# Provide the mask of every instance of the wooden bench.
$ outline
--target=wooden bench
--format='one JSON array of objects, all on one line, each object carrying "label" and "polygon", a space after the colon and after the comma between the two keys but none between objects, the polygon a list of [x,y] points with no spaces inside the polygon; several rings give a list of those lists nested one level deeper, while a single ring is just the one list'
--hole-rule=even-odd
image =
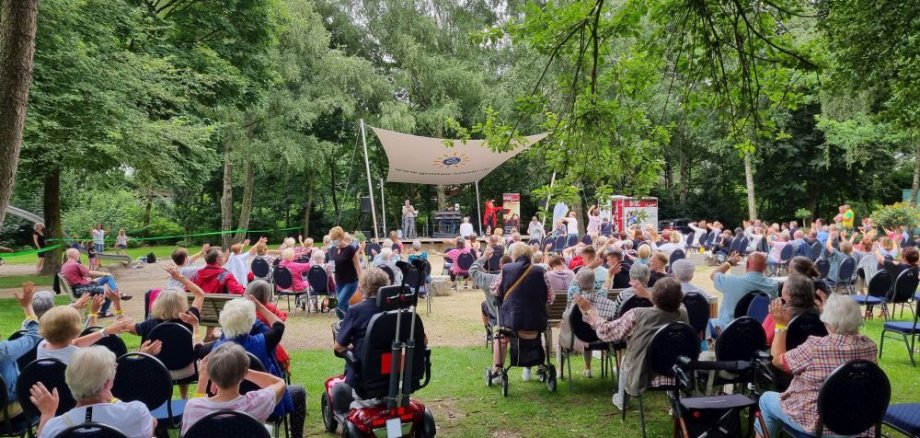
[{"label": "wooden bench", "polygon": [[76,298],[71,287],[65,278],[59,273],[57,275],[59,282],[59,286],[61,293],[65,293],[70,297],[71,301],[75,301]]},{"label": "wooden bench", "polygon": [[[132,261],[131,257],[127,255],[120,255],[108,253],[96,253],[95,257],[101,260],[108,260],[117,262],[121,264],[126,267],[130,265]],[[80,252],[85,255],[86,253],[85,248],[80,248]]]},{"label": "wooden bench", "polygon": [[[204,301],[200,313],[200,325],[207,327],[219,327],[219,316],[226,303],[233,299],[242,297],[241,295],[227,294],[205,294]],[[187,297],[190,306],[194,299],[194,295],[188,292]]]}]

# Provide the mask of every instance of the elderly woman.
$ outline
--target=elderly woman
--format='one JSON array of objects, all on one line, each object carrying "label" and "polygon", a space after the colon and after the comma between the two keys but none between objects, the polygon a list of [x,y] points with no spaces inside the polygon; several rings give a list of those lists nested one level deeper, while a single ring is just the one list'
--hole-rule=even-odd
[{"label": "elderly woman", "polygon": [[[516,332],[518,337],[523,340],[535,340],[546,327],[548,317],[546,307],[546,303],[553,303],[554,293],[548,284],[542,267],[532,265],[532,248],[521,241],[510,245],[510,257],[514,262],[503,265],[500,273],[491,286],[491,293],[497,298],[499,305],[499,325],[507,330]],[[509,338],[500,336],[494,338],[493,360],[494,358],[493,379],[497,377],[503,366]],[[529,380],[531,375],[529,368],[523,368],[522,380]]]},{"label": "elderly woman", "polygon": [[[372,268],[364,272],[359,280],[359,289],[364,297],[363,301],[350,308],[341,322],[335,341],[334,350],[340,353],[344,352],[350,348],[357,352],[361,351],[368,324],[373,316],[380,312],[377,303],[376,297],[379,289],[389,284],[389,277],[382,269]],[[346,383],[353,386],[355,377],[353,369],[346,363],[345,370]]]},{"label": "elderly woman", "polygon": [[58,391],[51,392],[41,383],[35,384],[31,389],[30,399],[42,414],[38,428],[40,438],[55,437],[70,426],[90,421],[112,426],[130,438],[149,438],[153,435],[157,422],[143,403],[139,401],[125,402],[117,401],[111,393],[116,372],[116,356],[104,347],[96,346],[83,349],[75,353],[65,372],[65,380],[70,391],[76,401],[76,406],[62,415],[55,417],[59,402]]},{"label": "elderly woman", "polygon": [[[276,348],[280,343],[285,330],[285,323],[250,294],[249,296],[228,301],[219,315],[219,323],[223,333],[220,339],[208,346],[196,346],[200,358],[222,345],[231,342],[240,345],[259,360],[270,374],[283,378],[284,373],[275,355]],[[302,386],[291,385],[287,387],[284,397],[275,409],[275,415],[291,414],[291,422],[292,434],[295,438],[302,437],[306,410],[306,394]],[[256,324],[257,312],[269,322],[270,328],[264,331],[254,330]]]},{"label": "elderly woman", "polygon": [[[781,297],[773,299],[780,302],[788,320],[790,320],[799,315],[806,312],[819,312],[816,297],[814,283],[812,279],[800,274],[794,272],[784,281],[781,293]],[[762,323],[767,337],[767,346],[771,345],[774,339],[776,324],[772,314],[766,317]]]},{"label": "elderly woman", "polygon": [[[129,330],[133,323],[129,318],[118,318],[108,327],[81,337],[82,325],[82,319],[78,310],[70,306],[59,306],[50,309],[41,317],[39,332],[43,339],[37,347],[37,359],[50,358],[57,359],[64,363],[69,364],[73,355],[82,348],[89,347],[110,334],[118,334]],[[117,293],[107,291],[106,295],[113,301],[117,314],[121,312],[121,308]]]},{"label": "elderly woman", "polygon": [[613,301],[608,299],[605,293],[595,289],[595,274],[593,269],[585,267],[575,275],[574,282],[579,290],[569,298],[569,302],[560,327],[559,346],[567,348],[571,348],[575,351],[582,351],[585,364],[583,375],[588,378],[592,378],[592,351],[585,349],[586,345],[579,340],[575,339],[568,322],[570,312],[574,305],[574,297],[579,296],[589,300],[601,316],[606,319],[613,319],[615,315],[615,306]]},{"label": "elderly woman", "polygon": [[660,327],[675,321],[688,322],[687,310],[681,307],[682,294],[679,282],[671,277],[658,281],[650,293],[642,285],[637,285],[637,294],[651,299],[655,307],[637,308],[631,309],[619,318],[611,321],[604,318],[590,301],[579,295],[574,299],[582,312],[584,321],[593,327],[602,341],[609,342],[617,342],[628,340],[621,369],[618,392],[613,395],[612,403],[623,411],[625,394],[638,395],[650,382],[647,363],[647,348],[652,338]]},{"label": "elderly woman", "polygon": [[[453,289],[457,289],[457,283],[458,277],[468,278],[468,271],[463,269],[459,265],[458,260],[461,254],[467,253],[474,254],[469,248],[465,239],[458,237],[455,241],[455,248],[445,253],[440,253],[436,251],[432,251],[434,254],[443,256],[446,261],[450,260],[450,276],[453,283]],[[468,285],[465,281],[464,288],[468,287]]]},{"label": "elderly woman", "polygon": [[[242,347],[236,344],[229,343],[220,346],[210,353],[203,361],[199,383],[199,392],[205,393],[205,386],[209,380],[212,384],[213,396],[197,398],[189,401],[183,413],[181,433],[184,435],[192,425],[212,412],[224,410],[243,412],[264,423],[284,397],[286,386],[283,379],[268,373],[250,370],[250,358]],[[245,379],[261,388],[244,394],[240,394],[240,383]]]},{"label": "elderly woman", "polygon": [[337,307],[336,313],[339,318],[343,318],[348,308],[350,300],[357,288],[361,268],[359,260],[365,249],[365,242],[362,242],[358,248],[353,247],[353,238],[342,231],[341,227],[334,227],[330,232],[335,249],[331,257],[335,267],[335,275]]},{"label": "elderly woman", "polygon": [[674,262],[672,266],[672,275],[680,282],[682,293],[685,294],[693,292],[698,293],[704,296],[708,295],[700,288],[690,283],[694,277],[695,271],[695,264],[691,261],[687,259],[681,259]]},{"label": "elderly woman", "polygon": [[[9,406],[0,406],[0,412],[4,412],[12,418],[22,412],[16,400],[16,384],[20,372],[17,361],[21,357],[31,351],[42,340],[38,332],[39,328],[38,319],[33,309],[33,296],[35,288],[33,283],[27,282],[22,285],[23,291],[21,297],[18,293],[15,296],[25,316],[21,328],[25,335],[15,340],[0,341],[0,376],[6,384],[8,400],[13,404]],[[2,414],[0,414],[0,420],[2,420]]]},{"label": "elderly woman", "polygon": [[373,267],[379,268],[385,265],[394,275],[393,280],[393,284],[401,284],[403,275],[401,270],[396,266],[396,262],[400,260],[400,255],[388,247],[384,247],[381,251],[374,259],[372,263]]},{"label": "elderly woman", "polygon": [[411,248],[407,258],[408,262],[412,263],[415,259],[428,260],[428,253],[422,250],[422,245],[420,240],[417,239],[412,241]]},{"label": "elderly woman", "polygon": [[540,222],[536,216],[533,216],[528,226],[527,233],[530,239],[541,243],[545,235],[544,225]]},{"label": "elderly woman", "polygon": [[[307,286],[304,282],[303,276],[310,269],[311,265],[310,263],[300,263],[295,261],[295,252],[293,248],[287,248],[281,251],[281,259],[279,266],[286,268],[291,273],[292,281],[290,289],[295,292],[302,292],[306,290]],[[280,286],[275,286],[278,291],[282,290]]]},{"label": "elderly woman", "polygon": [[[760,410],[767,430],[763,431],[759,422],[755,424],[759,436],[777,437],[784,425],[801,433],[814,434],[817,420],[817,399],[822,383],[837,367],[853,360],[867,360],[875,363],[877,352],[876,344],[866,336],[858,334],[862,321],[859,305],[849,297],[832,293],[824,306],[821,318],[830,333],[824,337],[809,337],[801,346],[786,352],[786,328],[789,321],[788,313],[779,300],[771,304],[770,313],[776,322],[775,337],[771,347],[773,365],[793,375],[790,386],[782,394],[770,391],[764,393],[760,399]],[[872,436],[870,429],[858,436]]]},{"label": "elderly woman", "polygon": [[679,231],[673,230],[675,231],[669,231],[666,235],[668,238],[668,242],[658,246],[657,250],[664,253],[667,258],[670,258],[671,254],[678,249],[683,250],[684,246],[682,242],[682,237]]},{"label": "elderly woman", "polygon": [[637,286],[647,287],[650,276],[650,271],[649,266],[645,264],[635,263],[629,268],[630,287],[621,291],[617,296],[615,303],[615,315],[619,316],[621,313],[620,309],[628,299],[637,294]]},{"label": "elderly woman", "polygon": [[[257,280],[249,284],[244,295],[251,296],[264,306],[267,310],[278,317],[283,322],[287,321],[288,313],[278,308],[276,304],[272,302],[272,288],[270,284],[262,280]],[[275,355],[278,362],[281,367],[286,373],[290,373],[290,355],[279,342],[275,350]],[[264,332],[270,329],[271,322],[261,313],[257,313],[258,322],[253,327],[251,333],[255,334]]]}]

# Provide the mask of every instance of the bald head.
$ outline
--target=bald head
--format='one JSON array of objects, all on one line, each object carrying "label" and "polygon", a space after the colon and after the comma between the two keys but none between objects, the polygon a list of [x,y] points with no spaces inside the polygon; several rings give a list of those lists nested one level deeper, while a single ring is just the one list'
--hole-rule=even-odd
[{"label": "bald head", "polygon": [[765,272],[767,265],[767,255],[762,252],[754,252],[749,254],[747,260],[747,272],[757,272],[761,273]]},{"label": "bald head", "polygon": [[798,230],[798,228],[794,233],[793,237],[798,240],[799,239],[803,239],[805,235],[805,234],[802,230]]}]

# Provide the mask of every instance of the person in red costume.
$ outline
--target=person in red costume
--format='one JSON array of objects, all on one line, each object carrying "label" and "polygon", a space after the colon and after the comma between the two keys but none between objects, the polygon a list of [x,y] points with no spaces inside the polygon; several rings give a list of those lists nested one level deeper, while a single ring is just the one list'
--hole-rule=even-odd
[{"label": "person in red costume", "polygon": [[497,227],[497,216],[498,212],[502,211],[502,206],[494,206],[495,200],[493,199],[488,199],[485,203],[485,212],[483,218],[483,224],[487,229],[487,234],[491,234],[492,230]]}]

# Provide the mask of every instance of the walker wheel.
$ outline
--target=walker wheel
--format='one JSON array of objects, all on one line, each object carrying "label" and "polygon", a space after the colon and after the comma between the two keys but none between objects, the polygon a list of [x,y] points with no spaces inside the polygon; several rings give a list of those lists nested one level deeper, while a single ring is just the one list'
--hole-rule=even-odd
[{"label": "walker wheel", "polygon": [[546,371],[546,385],[549,392],[555,392],[557,387],[557,383],[556,370],[554,366],[550,365]]},{"label": "walker wheel", "polygon": [[492,385],[492,374],[490,368],[486,367],[485,370],[484,375],[485,379],[485,383],[487,387],[491,387]]},{"label": "walker wheel", "polygon": [[503,371],[501,374],[501,390],[503,398],[508,396],[509,381],[507,373]]}]

